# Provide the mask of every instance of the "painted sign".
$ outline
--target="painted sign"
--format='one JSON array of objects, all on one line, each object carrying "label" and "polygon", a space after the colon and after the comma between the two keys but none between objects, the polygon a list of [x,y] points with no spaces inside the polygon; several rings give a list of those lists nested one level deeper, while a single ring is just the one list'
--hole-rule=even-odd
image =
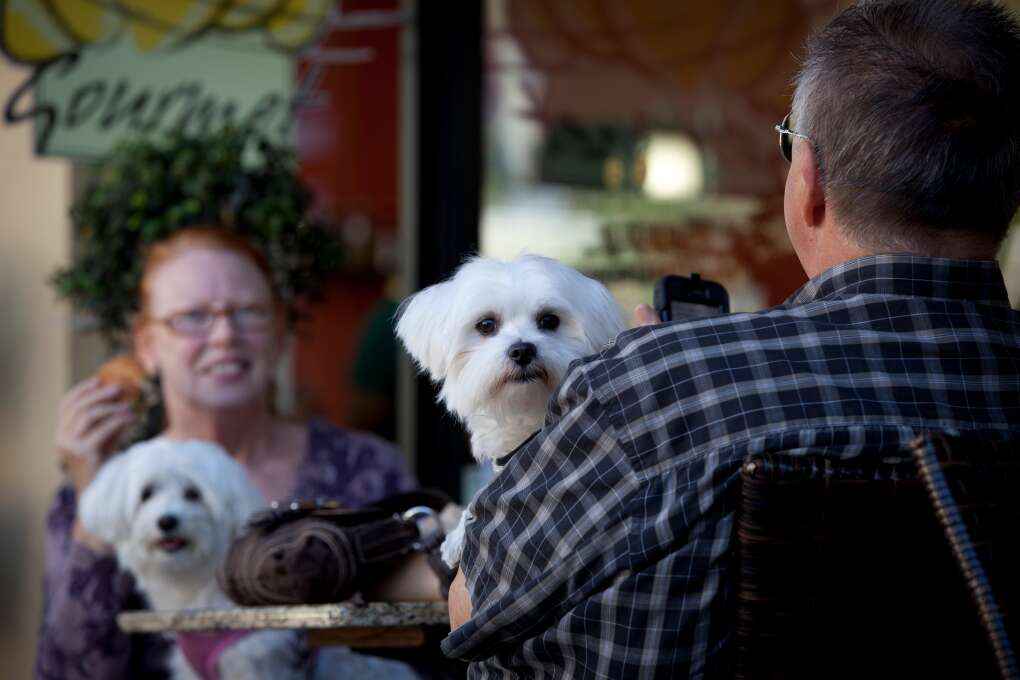
[{"label": "painted sign", "polygon": [[156,135],[173,130],[210,131],[229,125],[250,125],[275,138],[288,137],[292,112],[302,88],[294,86],[292,52],[317,38],[333,3],[329,0],[233,0],[222,2],[189,0],[0,0],[0,47],[8,58],[34,68],[9,98],[4,112],[7,123],[33,122],[37,153],[90,159],[107,153],[117,141],[131,135]]}]

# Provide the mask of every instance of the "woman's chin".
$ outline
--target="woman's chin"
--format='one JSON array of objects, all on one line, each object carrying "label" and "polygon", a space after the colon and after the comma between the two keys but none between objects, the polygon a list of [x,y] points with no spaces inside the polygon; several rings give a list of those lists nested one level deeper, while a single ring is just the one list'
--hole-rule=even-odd
[{"label": "woman's chin", "polygon": [[256,389],[250,385],[219,385],[203,390],[196,400],[201,406],[212,410],[236,409],[259,403],[260,390]]}]

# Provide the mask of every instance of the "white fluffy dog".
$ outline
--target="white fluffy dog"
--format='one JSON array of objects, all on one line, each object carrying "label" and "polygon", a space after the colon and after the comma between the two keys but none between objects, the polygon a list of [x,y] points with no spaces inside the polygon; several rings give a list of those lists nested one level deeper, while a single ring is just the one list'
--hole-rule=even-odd
[{"label": "white fluffy dog", "polygon": [[[495,460],[512,451],[543,425],[548,400],[573,360],[599,351],[626,328],[616,301],[602,284],[554,260],[538,256],[521,256],[507,263],[478,256],[464,263],[450,280],[428,287],[405,300],[398,312],[397,334],[420,368],[442,385],[439,397],[449,411],[461,418],[470,433],[473,455],[479,460],[491,460],[497,473],[501,470]],[[466,512],[442,546],[443,559],[452,567],[459,563]]]},{"label": "white fluffy dog", "polygon": [[[79,516],[84,528],[115,546],[120,566],[133,574],[154,610],[235,607],[218,586],[216,575],[233,541],[239,536],[249,515],[266,504],[242,466],[217,445],[201,441],[176,441],[158,438],[134,445],[103,465],[80,499]],[[238,641],[218,657],[219,678],[306,678],[307,670],[296,635],[280,631],[258,631]],[[177,646],[170,664],[173,677],[179,679],[197,677]]]}]

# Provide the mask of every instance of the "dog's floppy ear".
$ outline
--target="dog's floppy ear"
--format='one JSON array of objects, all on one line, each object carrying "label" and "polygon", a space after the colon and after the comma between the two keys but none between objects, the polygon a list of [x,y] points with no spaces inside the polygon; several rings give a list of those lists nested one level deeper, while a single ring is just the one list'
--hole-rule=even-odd
[{"label": "dog's floppy ear", "polygon": [[441,381],[445,378],[448,368],[448,350],[454,341],[452,334],[456,329],[452,328],[449,321],[451,317],[453,282],[447,281],[427,287],[402,301],[396,313],[396,333],[409,353],[421,370],[427,372],[434,381]]},{"label": "dog's floppy ear", "polygon": [[231,459],[239,469],[238,474],[224,475],[222,492],[226,495],[225,513],[231,524],[231,540],[236,539],[241,535],[251,515],[264,508],[267,504],[262,494],[250,478],[247,472],[242,466]]},{"label": "dog's floppy ear", "polygon": [[180,456],[182,463],[193,470],[192,480],[198,487],[214,515],[229,526],[231,540],[240,535],[250,515],[266,505],[264,498],[247,473],[246,469],[217,444],[199,439],[176,443],[176,453]]},{"label": "dog's floppy ear", "polygon": [[617,301],[605,286],[597,280],[585,276],[587,288],[587,295],[581,297],[577,302],[582,319],[582,329],[587,339],[591,352],[596,353],[615,340],[620,333],[627,329]]},{"label": "dog's floppy ear", "polygon": [[115,544],[121,542],[130,536],[130,524],[128,496],[130,486],[128,473],[130,469],[131,453],[130,449],[113,457],[100,467],[96,475],[83,492],[78,504],[78,515],[83,528],[109,543]]}]

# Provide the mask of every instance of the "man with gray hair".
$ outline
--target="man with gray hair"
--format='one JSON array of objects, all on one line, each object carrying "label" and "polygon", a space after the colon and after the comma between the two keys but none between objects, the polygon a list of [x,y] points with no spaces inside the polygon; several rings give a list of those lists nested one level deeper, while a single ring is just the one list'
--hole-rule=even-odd
[{"label": "man with gray hair", "polygon": [[783,208],[791,242],[810,280],[784,304],[762,312],[648,326],[622,334],[613,347],[575,364],[553,396],[544,429],[506,458],[504,470],[472,503],[460,575],[450,595],[453,630],[443,645],[447,654],[471,660],[470,677],[701,678],[724,656],[732,622],[727,602],[734,483],[741,461],[751,453],[796,449],[843,457],[906,445],[920,431],[959,431],[1005,440],[1020,435],[1020,314],[1011,310],[995,254],[1020,202],[1020,31],[1007,11],[989,2],[954,0],[863,2],[848,9],[809,41],[791,114],[777,127],[789,167]]}]

